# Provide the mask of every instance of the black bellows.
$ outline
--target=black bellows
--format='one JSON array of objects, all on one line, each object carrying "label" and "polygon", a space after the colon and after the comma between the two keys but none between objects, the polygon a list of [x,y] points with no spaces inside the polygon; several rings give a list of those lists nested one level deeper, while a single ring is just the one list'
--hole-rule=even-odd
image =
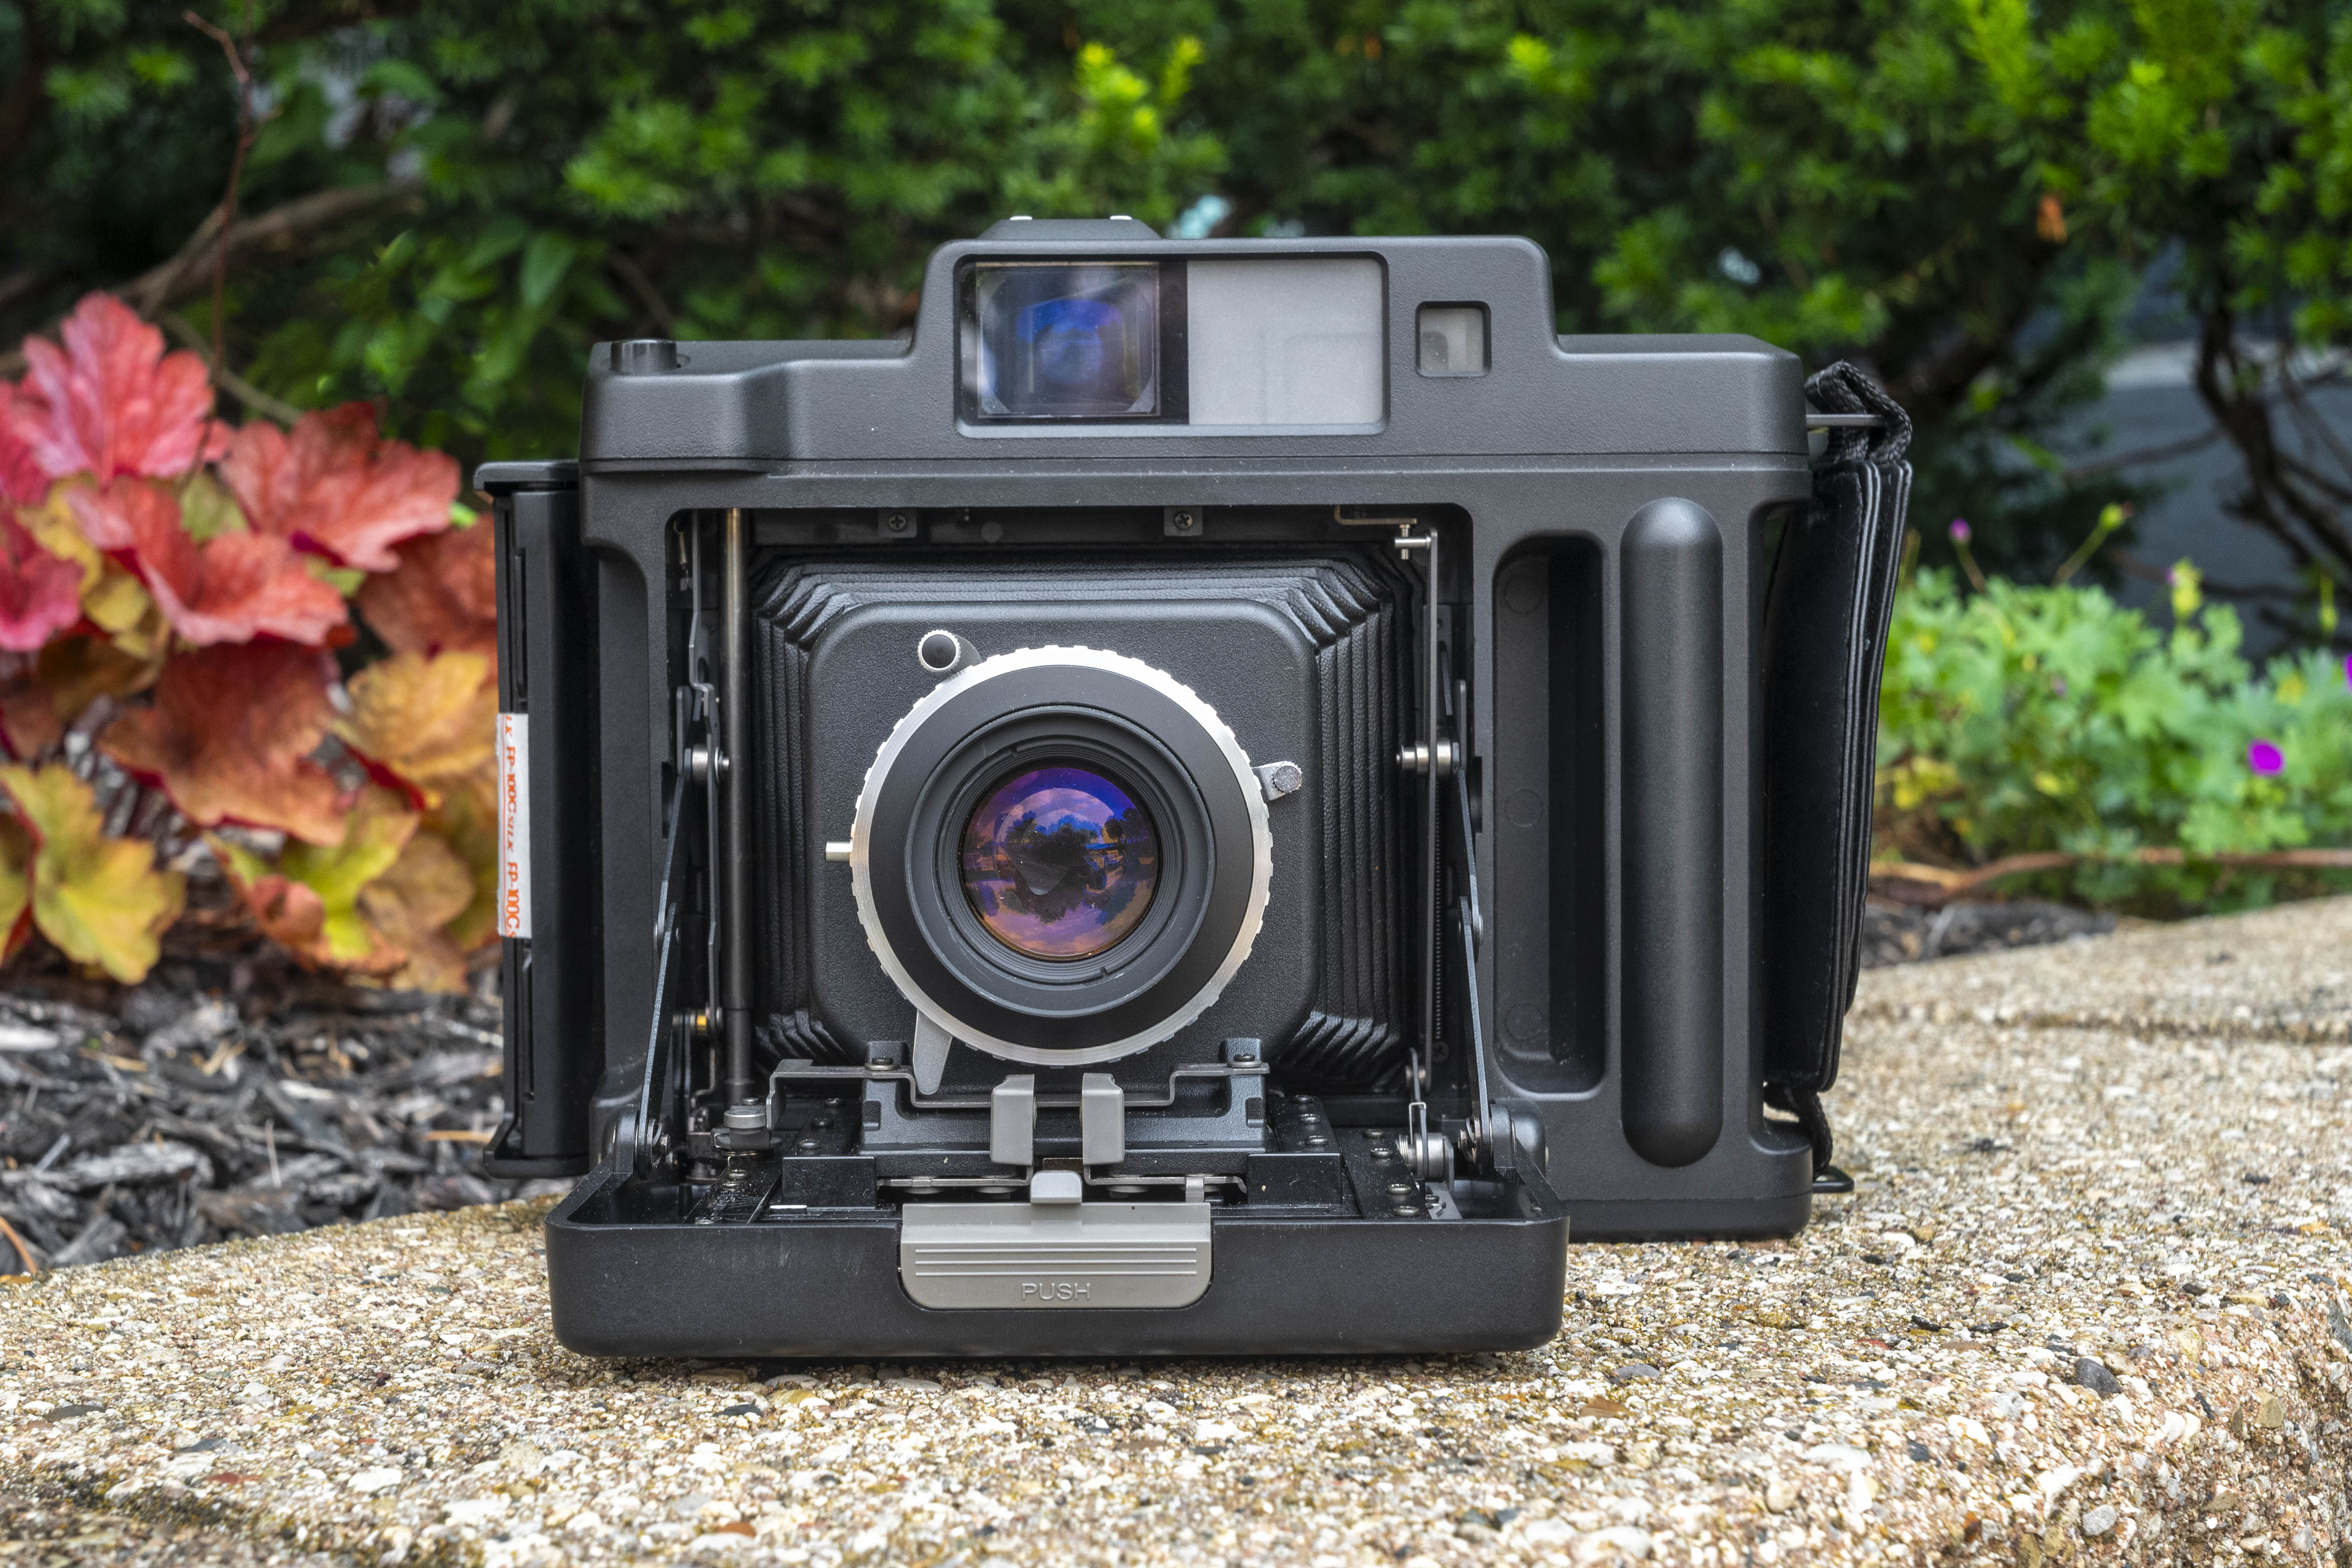
[{"label": "black bellows", "polygon": [[860,605],[985,603],[1180,605],[1205,600],[1258,603],[1295,622],[1313,648],[1316,754],[1304,759],[1320,847],[1317,981],[1309,1011],[1286,1040],[1265,1043],[1291,1082],[1311,1088],[1375,1089],[1400,1073],[1405,1058],[1407,915],[1397,846],[1410,831],[1394,764],[1402,739],[1411,656],[1409,616],[1397,579],[1353,551],[1328,555],[1246,554],[1220,560],[1125,551],[1093,556],[928,556],[912,560],[776,560],[754,574],[752,645],[762,739],[758,854],[765,873],[758,915],[762,944],[760,1037],[769,1054],[827,1061],[856,1060],[858,1047],[836,1039],[811,1005],[810,977],[817,949],[807,923],[813,832],[806,796],[811,739],[804,730],[813,650],[833,620]]}]

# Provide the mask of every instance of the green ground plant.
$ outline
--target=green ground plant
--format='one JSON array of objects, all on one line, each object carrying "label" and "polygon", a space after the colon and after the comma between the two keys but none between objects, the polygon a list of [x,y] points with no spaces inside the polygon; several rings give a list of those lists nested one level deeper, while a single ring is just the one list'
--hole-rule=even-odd
[{"label": "green ground plant", "polygon": [[2166,629],[2094,586],[2023,584],[1994,577],[1981,593],[1965,593],[1953,572],[1924,569],[1897,599],[1882,693],[1877,839],[1879,860],[1967,871],[2013,857],[2064,861],[1998,880],[2000,893],[2035,892],[2156,916],[2264,904],[2282,897],[2352,886],[2352,872],[2292,863],[2303,852],[2352,845],[2352,659],[2315,649],[2276,658],[2257,672],[2241,654],[2241,621],[2232,607],[2205,604],[2193,566],[2174,569],[2171,626]]}]

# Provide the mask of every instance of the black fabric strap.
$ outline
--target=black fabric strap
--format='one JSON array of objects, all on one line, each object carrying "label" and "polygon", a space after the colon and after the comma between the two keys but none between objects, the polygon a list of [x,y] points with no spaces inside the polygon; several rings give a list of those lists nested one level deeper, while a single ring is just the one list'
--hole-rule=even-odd
[{"label": "black fabric strap", "polygon": [[1766,1083],[1771,1102],[1797,1116],[1815,1146],[1815,1168],[1827,1177],[1832,1144],[1818,1097],[1836,1081],[1843,1019],[1858,982],[1861,921],[1867,892],[1878,696],[1911,479],[1905,455],[1912,428],[1901,407],[1861,371],[1842,362],[1808,381],[1807,397],[1822,413],[1875,416],[1875,428],[1835,427],[1815,468],[1811,503],[1788,520],[1772,571],[1764,629],[1764,826],[1761,935]]},{"label": "black fabric strap", "polygon": [[1811,1089],[1790,1084],[1768,1085],[1763,1093],[1767,1105],[1794,1116],[1813,1149],[1814,1193],[1845,1193],[1854,1190],[1852,1177],[1831,1163],[1834,1152],[1834,1137],[1819,1095]]}]

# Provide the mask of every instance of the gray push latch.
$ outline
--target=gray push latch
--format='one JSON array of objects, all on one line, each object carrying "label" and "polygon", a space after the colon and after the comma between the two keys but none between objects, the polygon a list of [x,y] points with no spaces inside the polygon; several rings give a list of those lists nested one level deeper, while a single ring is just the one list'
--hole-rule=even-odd
[{"label": "gray push latch", "polygon": [[1200,1299],[1211,1283],[1211,1210],[1198,1182],[1189,1183],[1183,1202],[1092,1203],[1066,1201],[1066,1183],[1046,1183],[1047,1176],[1076,1177],[1076,1173],[1048,1172],[1037,1178],[1054,1202],[907,1204],[902,1210],[898,1267],[906,1292],[919,1306],[936,1309],[1182,1308]]}]

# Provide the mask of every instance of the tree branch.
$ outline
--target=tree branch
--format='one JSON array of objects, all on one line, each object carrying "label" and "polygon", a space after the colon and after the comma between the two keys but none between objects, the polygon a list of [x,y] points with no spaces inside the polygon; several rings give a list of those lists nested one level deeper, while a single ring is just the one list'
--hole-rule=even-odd
[{"label": "tree branch", "polygon": [[2070,481],[2126,468],[2164,461],[2195,453],[2222,438],[2227,432],[2216,422],[2200,434],[2172,442],[2139,448],[2078,465],[2066,469],[2064,476]]},{"label": "tree branch", "polygon": [[[229,229],[224,248],[232,262],[261,253],[284,253],[297,248],[322,230],[378,214],[415,199],[421,191],[421,181],[404,180],[319,191],[237,222]],[[223,214],[216,207],[173,257],[122,286],[116,291],[136,312],[150,318],[195,293],[208,283]]]},{"label": "tree branch", "polygon": [[625,249],[616,245],[606,251],[607,264],[646,311],[660,335],[670,335],[676,327],[674,314],[648,277]]},{"label": "tree branch", "polygon": [[2062,869],[2087,860],[2111,858],[2145,866],[2176,866],[2196,863],[2237,868],[2276,869],[2352,869],[2352,848],[2304,847],[2262,852],[2225,852],[2194,855],[2179,847],[2150,847],[2111,858],[2056,852],[2032,852],[2004,857],[1979,868],[1963,870],[1898,861],[1873,861],[1869,873],[1878,890],[1902,903],[1932,908],[1958,900],[2009,876]]},{"label": "tree branch", "polygon": [[[266,252],[282,258],[304,246],[320,232],[415,201],[422,189],[421,181],[397,181],[362,186],[340,187],[306,195],[236,224],[227,241],[231,258]],[[112,290],[140,315],[151,320],[208,286],[221,212],[217,206],[172,258]],[[21,375],[26,364],[20,350],[0,354],[0,377]]]},{"label": "tree branch", "polygon": [[299,418],[301,411],[264,392],[212,358],[210,346],[202,333],[182,314],[175,312],[165,317],[163,325],[185,346],[205,358],[215,384],[233,395],[249,410],[283,426],[290,426]]}]

